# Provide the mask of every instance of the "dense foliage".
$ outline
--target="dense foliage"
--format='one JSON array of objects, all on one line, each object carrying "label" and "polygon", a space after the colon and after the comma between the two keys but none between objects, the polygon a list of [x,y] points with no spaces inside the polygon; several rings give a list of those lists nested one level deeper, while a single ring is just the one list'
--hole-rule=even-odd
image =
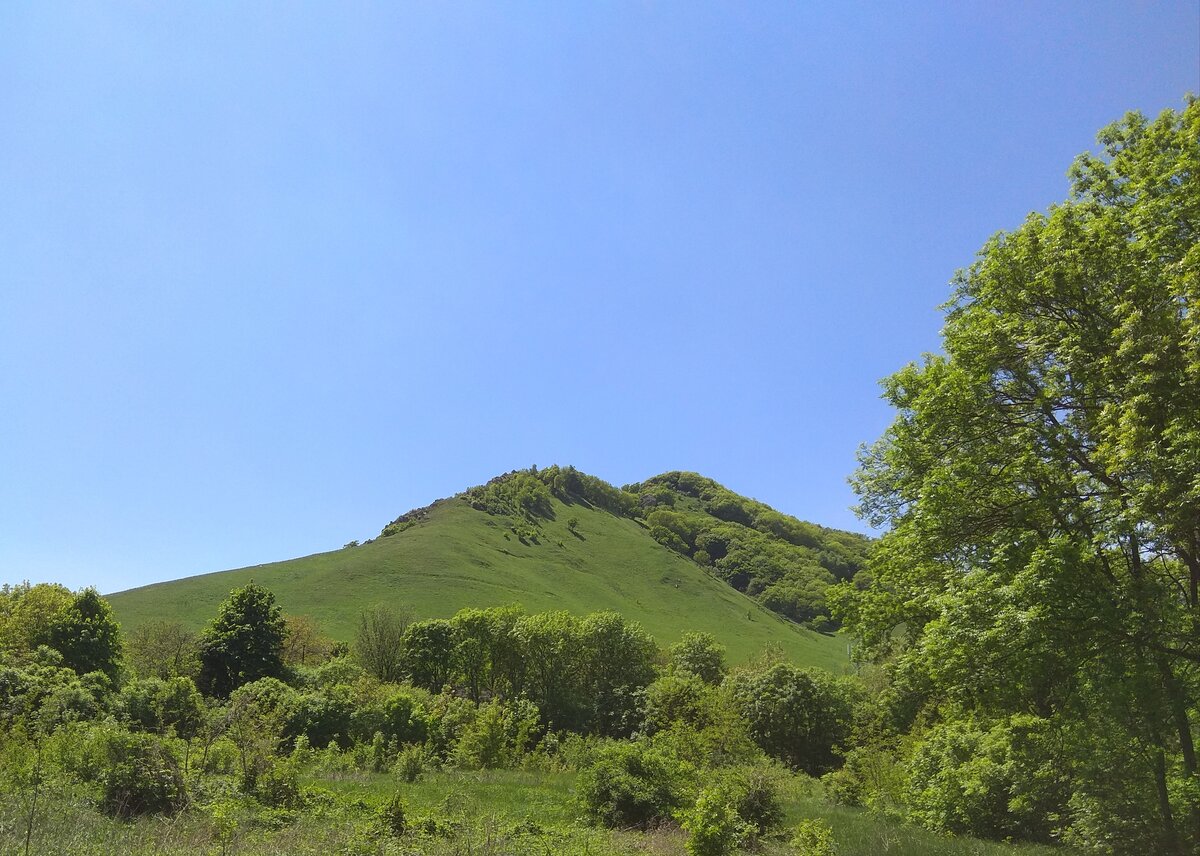
[{"label": "dense foliage", "polygon": [[[863,736],[878,760],[858,754],[860,799],[889,801],[931,828],[995,836],[1078,842],[1105,852],[1194,853],[1200,846],[1200,783],[1195,749],[1200,683],[1200,358],[1200,104],[1192,100],[1182,113],[1166,112],[1154,122],[1134,113],[1100,133],[1103,155],[1080,156],[1071,171],[1071,199],[988,242],[971,268],[959,274],[944,328],[945,353],[906,367],[885,382],[885,394],[899,414],[883,438],[864,453],[855,484],[867,519],[888,529],[871,565],[875,585],[840,592],[841,613],[883,667],[879,712]],[[890,764],[896,775],[870,774]]]},{"label": "dense foliage", "polygon": [[[411,785],[438,768],[471,771],[516,768],[578,771],[579,810],[600,828],[684,828],[691,853],[722,853],[777,832],[781,822],[780,795],[791,776],[767,758],[804,768],[801,744],[830,764],[834,751],[825,732],[783,735],[780,723],[842,721],[842,700],[853,695],[843,681],[793,669],[770,658],[728,674],[723,650],[709,635],[689,633],[665,655],[640,627],[609,611],[580,617],[563,612],[526,614],[518,607],[463,610],[448,620],[406,621],[402,611],[380,607],[365,615],[353,650],[321,653],[283,665],[284,623],[271,592],[255,584],[233,591],[199,641],[169,625],[158,624],[121,646],[120,632],[95,632],[108,607],[91,589],[74,595],[57,587],[23,586],[3,591],[5,647],[0,656],[0,785],[25,800],[27,828],[35,826],[39,794],[47,783],[115,818],[200,812],[220,830],[227,821],[231,795],[284,824],[327,803],[303,783],[317,772],[341,771],[386,774]],[[398,839],[446,834],[435,817],[416,816],[395,791],[374,813],[365,833]],[[65,643],[53,630],[72,622],[84,629]],[[394,657],[379,659],[381,640],[395,644]],[[750,698],[757,688],[764,688],[760,706]],[[80,675],[80,663],[100,666]],[[41,643],[59,641],[64,652]]]},{"label": "dense foliage", "polygon": [[226,697],[239,686],[262,677],[277,677],[284,673],[283,654],[285,627],[281,609],[275,602],[274,595],[262,587],[252,583],[233,592],[221,606],[218,614],[199,640],[199,668],[198,684],[204,692],[217,697]]},{"label": "dense foliage", "polygon": [[715,482],[694,473],[670,472],[624,489],[639,495],[639,506],[652,535],[657,541],[708,568],[714,575],[756,599],[771,610],[820,630],[831,629],[825,592],[835,582],[854,579],[866,560],[870,542],[865,537],[807,523],[780,513],[766,505],[734,493]]}]

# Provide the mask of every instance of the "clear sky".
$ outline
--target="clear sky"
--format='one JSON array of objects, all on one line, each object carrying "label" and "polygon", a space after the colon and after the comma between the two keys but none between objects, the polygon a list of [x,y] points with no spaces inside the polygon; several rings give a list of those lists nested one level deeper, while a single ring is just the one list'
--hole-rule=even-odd
[{"label": "clear sky", "polygon": [[393,516],[516,467],[569,463],[619,485],[671,469],[695,470],[804,519],[859,530],[846,481],[860,444],[875,439],[890,420],[876,381],[923,352],[935,350],[948,282],[990,235],[1065,197],[1069,162],[1128,109],[1155,114],[1200,89],[1200,6],[1190,2],[990,2],[208,3],[3,3],[0,19],[0,582],[53,580],[112,591],[158,580],[308,554],[373,536]]}]

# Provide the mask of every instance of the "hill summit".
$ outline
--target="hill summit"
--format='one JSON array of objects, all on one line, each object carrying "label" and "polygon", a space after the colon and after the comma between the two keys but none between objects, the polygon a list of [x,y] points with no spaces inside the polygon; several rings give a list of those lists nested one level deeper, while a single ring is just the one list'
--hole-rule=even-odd
[{"label": "hill summit", "polygon": [[664,646],[691,630],[708,631],[727,646],[732,661],[746,660],[770,645],[780,648],[789,659],[840,671],[847,663],[845,644],[826,632],[833,629],[824,608],[825,588],[839,580],[852,579],[864,563],[870,541],[866,537],[797,520],[692,472],[671,472],[620,488],[568,466],[512,471],[456,495],[398,516],[370,541],[307,557],[160,583],[109,595],[114,611],[128,631],[150,620],[176,620],[195,630],[204,625],[230,590],[253,580],[272,589],[287,613],[311,616],[333,638],[350,640],[361,611],[382,602],[408,610],[416,617],[448,617],[461,608],[518,604],[531,612],[561,609],[578,614],[610,609],[640,623]]}]

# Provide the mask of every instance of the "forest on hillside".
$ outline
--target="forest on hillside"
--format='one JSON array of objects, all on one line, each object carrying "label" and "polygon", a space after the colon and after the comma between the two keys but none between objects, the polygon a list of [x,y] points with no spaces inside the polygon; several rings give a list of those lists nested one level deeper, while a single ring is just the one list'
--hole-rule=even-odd
[{"label": "forest on hillside", "polygon": [[526,613],[518,607],[463,610],[449,619],[413,619],[395,602],[363,611],[353,642],[336,645],[302,617],[285,617],[269,589],[253,584],[233,590],[201,634],[164,621],[125,635],[96,590],[25,584],[0,590],[0,840],[6,853],[584,853],[793,854],[1081,852],[1120,855],[1200,853],[1200,779],[1196,746],[1200,699],[1200,148],[1200,100],[1151,120],[1133,112],[1100,133],[1101,152],[1074,161],[1070,199],[990,240],[957,279],[945,316],[943,352],[905,366],[883,383],[896,418],[852,476],[864,518],[885,533],[875,543],[801,523],[689,473],[672,473],[620,490],[567,468],[523,471],[467,492],[478,509],[512,518],[515,538],[536,538],[548,495],[640,518],[658,541],[782,614],[840,631],[856,642],[856,669],[842,676],[794,666],[772,651],[734,669],[713,637],[692,633],[664,650],[621,614]]}]

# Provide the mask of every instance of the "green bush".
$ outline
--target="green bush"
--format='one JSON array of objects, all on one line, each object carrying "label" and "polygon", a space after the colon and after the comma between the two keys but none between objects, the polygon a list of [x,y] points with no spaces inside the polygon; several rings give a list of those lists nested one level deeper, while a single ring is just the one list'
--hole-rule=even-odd
[{"label": "green bush", "polygon": [[161,740],[150,735],[119,732],[108,735],[105,767],[100,776],[102,794],[101,809],[114,817],[128,818],[146,814],[174,814],[183,808],[187,800],[185,785],[176,761]]},{"label": "green bush", "polygon": [[610,827],[624,828],[631,827],[646,828],[668,818],[685,804],[694,770],[673,756],[646,744],[638,743],[613,743],[598,750],[591,765],[581,772],[577,783],[579,798],[585,813],[591,821]]},{"label": "green bush", "polygon": [[721,787],[702,791],[691,809],[680,813],[681,827],[690,834],[685,847],[691,856],[725,856],[734,852],[739,841],[747,831],[746,826],[730,803],[727,793]]},{"label": "green bush", "polygon": [[275,762],[257,774],[254,783],[253,794],[260,803],[273,808],[296,809],[302,807],[302,801],[297,772],[292,764],[285,762]]},{"label": "green bush", "polygon": [[223,737],[214,741],[204,749],[201,760],[201,766],[204,772],[210,774],[230,774],[236,767],[239,757],[239,751],[237,745],[230,739]]},{"label": "green bush", "polygon": [[408,828],[405,803],[398,791],[380,810],[379,818],[384,831],[388,834],[395,836],[403,836]]},{"label": "green bush", "polygon": [[430,765],[427,751],[423,745],[410,745],[400,749],[393,767],[393,771],[397,777],[406,783],[411,784],[417,782]]},{"label": "green bush", "polygon": [[474,720],[464,728],[453,752],[455,765],[465,769],[491,769],[511,766],[524,754],[538,726],[539,712],[529,701],[522,700],[510,705],[495,701],[480,707]]},{"label": "green bush", "polygon": [[203,721],[204,712],[203,701],[192,680],[187,677],[177,677],[164,680],[156,677],[132,681],[124,687],[118,699],[117,707],[131,726],[140,730],[162,733],[172,730],[179,736],[189,739],[196,735]]},{"label": "green bush", "polygon": [[796,856],[831,856],[835,853],[833,833],[832,828],[824,821],[817,819],[806,819],[799,822],[791,843],[796,852]]},{"label": "green bush", "polygon": [[899,821],[907,814],[909,795],[909,778],[896,747],[881,743],[855,747],[847,753],[845,766],[822,776],[821,781],[827,798],[838,805],[866,807],[877,814]]},{"label": "green bush", "polygon": [[736,768],[725,774],[722,783],[731,804],[740,820],[746,824],[755,835],[765,835],[780,825],[784,815],[780,794],[783,781],[788,774],[776,766],[759,765]]},{"label": "green bush", "polygon": [[1021,713],[991,725],[959,720],[938,724],[927,733],[909,761],[911,814],[918,822],[934,830],[993,838],[1012,838],[1048,842],[1057,839],[1070,794],[1065,775],[1066,764],[1058,749],[1060,738],[1048,720]]},{"label": "green bush", "polygon": [[334,685],[317,692],[309,692],[296,696],[289,708],[285,730],[287,734],[297,740],[304,737],[310,746],[323,748],[333,742],[343,747],[350,743],[355,707],[346,688]]},{"label": "green bush", "polygon": [[[719,684],[726,674],[725,649],[710,633],[691,632],[684,634],[680,641],[671,646],[668,651],[671,672],[692,674],[709,684]],[[702,564],[711,564],[711,559],[708,553],[699,550],[695,558]],[[708,561],[701,561],[701,552]]]}]

